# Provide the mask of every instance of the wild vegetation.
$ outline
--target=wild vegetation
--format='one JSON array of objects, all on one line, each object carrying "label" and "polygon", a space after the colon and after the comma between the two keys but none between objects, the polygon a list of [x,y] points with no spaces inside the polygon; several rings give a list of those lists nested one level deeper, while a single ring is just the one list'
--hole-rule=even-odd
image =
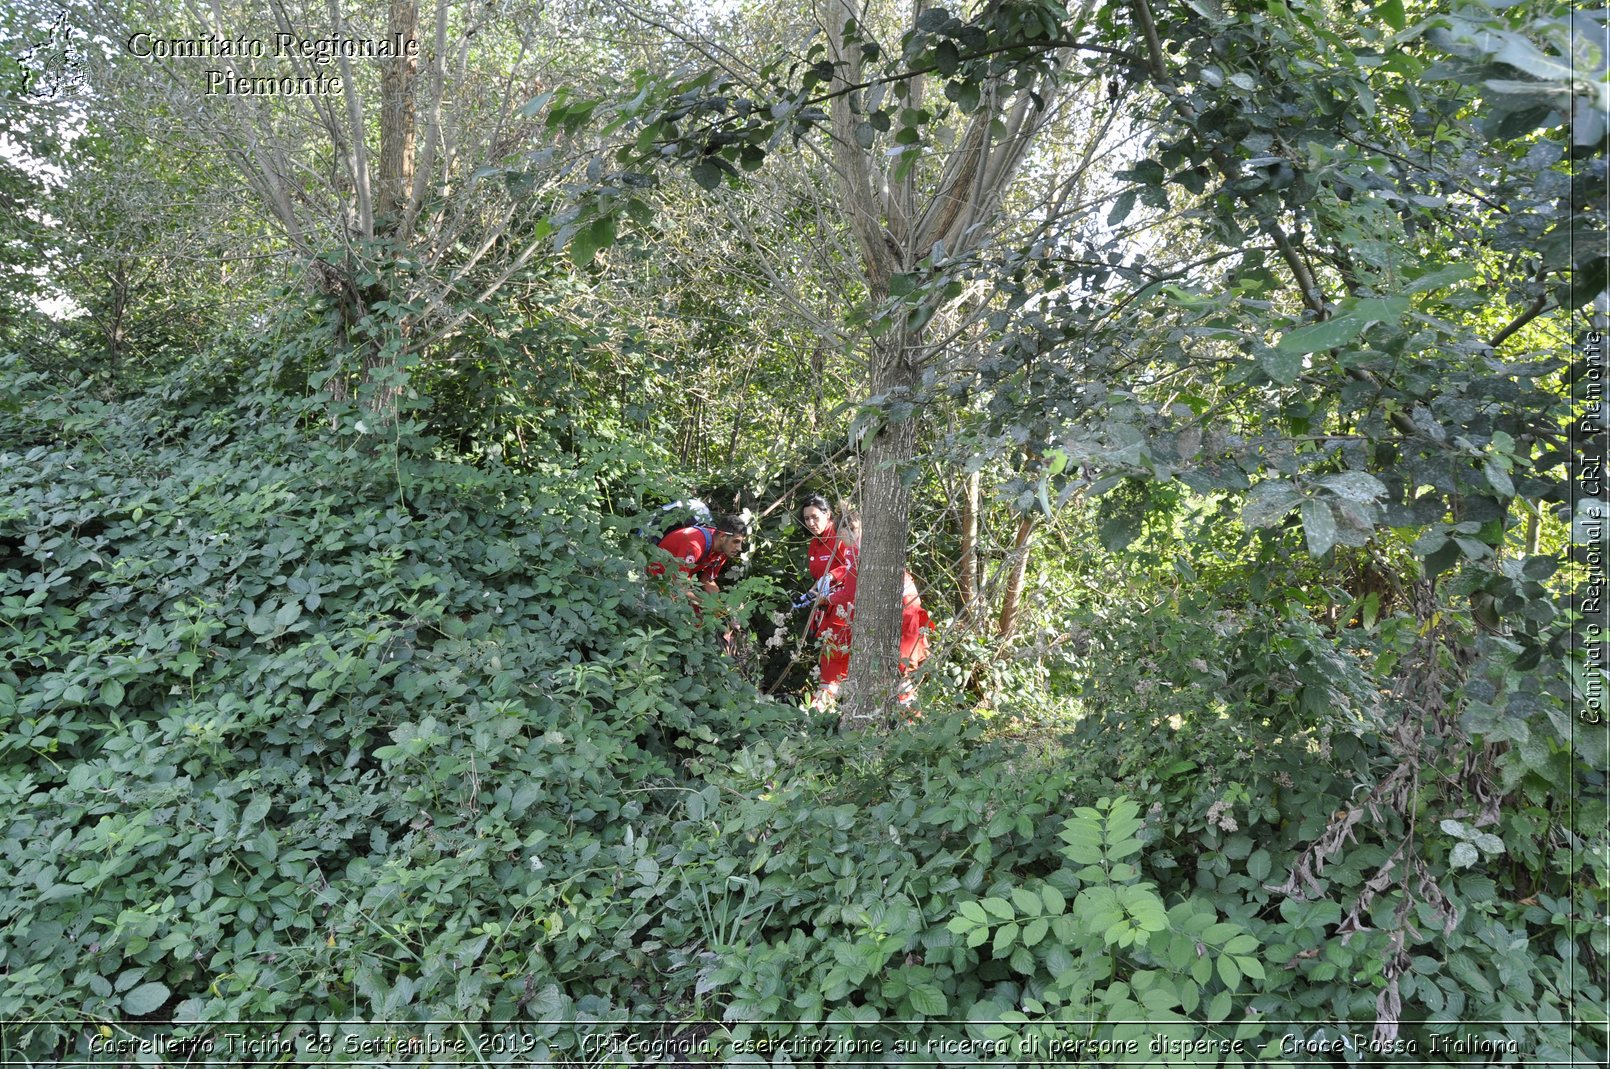
[{"label": "wild vegetation", "polygon": [[[9,10],[0,140],[0,554],[0,1047],[21,1065],[150,1059],[407,1064],[758,1063],[1595,1064],[1607,1056],[1604,350],[1607,87],[1603,16],[1558,5],[1125,2],[752,6],[270,3],[231,10],[142,3]],[[806,490],[859,502],[867,519],[849,688],[838,711],[806,711],[814,653],[788,600],[805,573],[794,504]],[[700,611],[650,568],[652,511],[691,493],[756,519],[755,544]],[[891,710],[902,571],[912,571],[938,624],[916,720]],[[242,77],[340,76],[331,96],[208,94],[205,62]],[[419,41],[399,56],[275,55],[274,38]],[[138,54],[149,40],[265,40],[267,52],[189,62]],[[745,633],[736,656],[719,650],[718,621]]]}]

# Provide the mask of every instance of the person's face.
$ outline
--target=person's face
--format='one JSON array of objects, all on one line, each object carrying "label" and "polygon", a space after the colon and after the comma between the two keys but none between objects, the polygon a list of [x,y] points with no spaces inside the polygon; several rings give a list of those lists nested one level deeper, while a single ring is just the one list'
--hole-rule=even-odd
[{"label": "person's face", "polygon": [[813,535],[820,535],[827,527],[830,520],[829,511],[813,506],[807,506],[802,512],[802,522],[806,529]]},{"label": "person's face", "polygon": [[740,554],[744,545],[744,536],[736,533],[728,532],[718,532],[714,547],[715,551],[729,558],[734,558]]},{"label": "person's face", "polygon": [[860,545],[862,530],[860,522],[857,521],[839,525],[839,539],[848,546],[856,547]]}]

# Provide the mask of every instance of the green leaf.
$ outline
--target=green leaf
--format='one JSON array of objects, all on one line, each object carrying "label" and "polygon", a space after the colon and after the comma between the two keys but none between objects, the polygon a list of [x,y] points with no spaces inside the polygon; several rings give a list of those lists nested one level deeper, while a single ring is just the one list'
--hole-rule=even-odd
[{"label": "green leaf", "polygon": [[912,989],[909,996],[913,1010],[925,1016],[942,1016],[948,1012],[948,1003],[942,990],[935,984],[924,984]]},{"label": "green leaf", "polygon": [[122,1004],[123,1011],[131,1016],[144,1016],[153,1013],[164,1005],[170,997],[169,989],[163,983],[152,981],[135,987],[124,996]]},{"label": "green leaf", "polygon": [[1271,859],[1267,850],[1261,848],[1254,851],[1249,857],[1247,863],[1248,875],[1254,880],[1260,883],[1268,877],[1271,869]]},{"label": "green leaf", "polygon": [[1289,484],[1273,480],[1266,480],[1253,487],[1242,509],[1242,522],[1251,527],[1267,527],[1281,521],[1302,499],[1302,495]]},{"label": "green leaf", "polygon": [[1066,900],[1062,893],[1055,887],[1048,884],[1041,887],[1040,895],[1045,905],[1045,911],[1050,914],[1057,915],[1062,914],[1066,908]]},{"label": "green leaf", "polygon": [[1148,932],[1164,931],[1168,926],[1167,914],[1162,901],[1150,888],[1149,883],[1119,888],[1119,895],[1126,911],[1140,928]]},{"label": "green leaf", "polygon": [[1023,928],[1022,942],[1025,946],[1033,947],[1043,940],[1049,929],[1049,923],[1045,918],[1041,917],[1030,921]]},{"label": "green leaf", "polygon": [[1406,24],[1405,10],[1402,0],[1385,0],[1375,8],[1372,13],[1377,15],[1394,30],[1403,30]]},{"label": "green leaf", "polygon": [[1301,375],[1304,368],[1304,353],[1277,347],[1271,350],[1264,350],[1259,353],[1257,359],[1259,366],[1272,381],[1280,385],[1290,385]]},{"label": "green leaf", "polygon": [[1002,898],[991,896],[983,899],[980,904],[985,911],[1003,920],[1012,920],[1015,916],[1012,906]]},{"label": "green leaf", "polygon": [[275,614],[274,621],[276,629],[283,630],[295,622],[301,616],[302,608],[300,601],[291,601],[282,606]]},{"label": "green leaf", "polygon": [[1319,481],[1321,485],[1330,490],[1338,496],[1348,500],[1367,504],[1375,501],[1386,493],[1386,487],[1379,479],[1365,472],[1349,471],[1322,476]]},{"label": "green leaf", "polygon": [[1294,353],[1313,353],[1337,348],[1351,341],[1364,329],[1365,321],[1345,314],[1331,319],[1304,326],[1285,335],[1276,345],[1278,350]]},{"label": "green leaf", "polygon": [[1488,484],[1500,497],[1511,498],[1515,496],[1516,490],[1510,476],[1503,466],[1496,458],[1489,457],[1484,460],[1483,469]]},{"label": "green leaf", "polygon": [[1323,557],[1337,542],[1337,526],[1333,512],[1329,503],[1317,500],[1309,500],[1304,502],[1301,509],[1302,521],[1310,554],[1316,557]]},{"label": "green leaf", "polygon": [[722,171],[717,165],[708,159],[702,159],[693,165],[690,172],[692,178],[700,187],[708,191],[712,191],[721,183]]},{"label": "green leaf", "polygon": [[968,900],[960,903],[958,909],[961,916],[977,924],[988,924],[987,914],[977,901]]},{"label": "green leaf", "polygon": [[522,118],[534,118],[552,101],[555,95],[555,91],[550,91],[541,94],[523,105],[519,113]]},{"label": "green leaf", "polygon": [[1416,278],[1405,287],[1403,292],[1411,295],[1448,286],[1473,277],[1477,274],[1476,268],[1468,264],[1455,264],[1438,268]]},{"label": "green leaf", "polygon": [[1454,869],[1469,867],[1475,864],[1479,857],[1477,847],[1469,842],[1459,842],[1450,853],[1450,864]]},{"label": "green leaf", "polygon": [[1129,188],[1124,191],[1116,198],[1107,218],[1108,226],[1117,226],[1125,220],[1133,209],[1138,193],[1135,188]]},{"label": "green leaf", "polygon": [[1024,888],[1019,887],[1012,890],[1011,899],[1019,914],[1031,916],[1040,912],[1041,904],[1039,896]]},{"label": "green leaf", "polygon": [[1219,976],[1230,991],[1234,991],[1239,988],[1242,978],[1242,972],[1233,959],[1228,955],[1223,955],[1218,958],[1217,965]]},{"label": "green leaf", "polygon": [[1013,944],[1017,939],[1020,930],[1018,923],[1011,922],[1001,926],[996,932],[992,947],[993,952],[998,956],[1003,955]]},{"label": "green leaf", "polygon": [[256,794],[252,799],[243,812],[241,820],[241,830],[246,831],[256,831],[258,826],[266,817],[270,811],[272,804],[270,796],[266,794]]},{"label": "green leaf", "polygon": [[1103,860],[1101,827],[1097,821],[1085,818],[1075,818],[1068,819],[1060,836],[1069,845],[1061,852],[1076,864],[1084,865],[1097,864]]},{"label": "green leaf", "polygon": [[116,680],[108,680],[100,687],[100,699],[102,703],[114,709],[121,706],[125,695],[125,689],[122,683]]},{"label": "green leaf", "polygon": [[1123,910],[1115,891],[1111,886],[1098,885],[1085,888],[1079,892],[1073,905],[1072,915],[1077,921],[1081,930],[1088,934],[1098,934],[1123,920]]},{"label": "green leaf", "polygon": [[1550,578],[1561,567],[1558,559],[1552,556],[1536,555],[1527,558],[1522,568],[1522,574],[1528,579],[1540,581]]},{"label": "green leaf", "polygon": [[569,243],[568,252],[573,264],[579,268],[584,268],[592,263],[599,249],[592,226],[578,229]]}]

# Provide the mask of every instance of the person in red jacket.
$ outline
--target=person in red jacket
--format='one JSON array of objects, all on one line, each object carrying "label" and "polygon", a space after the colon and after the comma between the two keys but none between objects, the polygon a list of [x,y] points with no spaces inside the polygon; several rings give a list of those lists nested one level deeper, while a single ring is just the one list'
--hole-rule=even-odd
[{"label": "person in red jacket", "polygon": [[[851,637],[850,623],[853,612],[853,588],[847,599],[842,595],[846,580],[853,582],[854,566],[859,550],[860,523],[858,513],[842,508],[838,523],[827,522],[823,527],[834,532],[831,545],[818,547],[824,536],[820,533],[812,540],[810,565],[817,584],[814,590],[816,601],[812,616],[816,633],[820,636],[823,650],[819,664],[819,686],[811,707],[824,710],[835,700],[848,670]],[[818,560],[822,569],[818,574]]]},{"label": "person in red jacket", "polygon": [[[666,533],[657,545],[677,559],[678,571],[693,578],[701,589],[708,593],[715,593],[720,589],[715,579],[730,559],[741,553],[748,532],[746,521],[731,515],[718,518],[710,526],[696,525],[679,528]],[[648,573],[656,576],[665,574],[665,566],[660,562],[651,562],[647,568]],[[690,598],[695,591],[689,590]]]},{"label": "person in red jacket", "polygon": [[846,547],[839,541],[829,504],[822,495],[814,494],[806,498],[800,508],[799,516],[802,524],[812,535],[807,551],[807,565],[813,584],[819,585],[824,576],[846,564]]},{"label": "person in red jacket", "polygon": [[[821,664],[821,687],[812,706],[821,708],[836,698],[847,669],[857,583],[861,524],[858,514],[846,510],[837,524],[841,543],[846,547],[846,563],[832,574],[832,591],[818,594],[818,606],[826,615],[822,630],[826,649]],[[922,606],[919,592],[911,574],[905,571],[899,673],[905,678],[924,662],[929,652],[927,635],[933,630],[932,620]],[[903,705],[912,705],[916,692],[909,679],[903,678],[896,698]]]}]

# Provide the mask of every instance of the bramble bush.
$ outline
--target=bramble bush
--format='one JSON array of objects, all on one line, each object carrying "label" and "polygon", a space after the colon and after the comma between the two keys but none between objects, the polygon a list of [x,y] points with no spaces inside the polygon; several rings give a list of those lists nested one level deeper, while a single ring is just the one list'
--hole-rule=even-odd
[{"label": "bramble bush", "polygon": [[[684,600],[643,577],[645,548],[622,522],[599,513],[585,469],[527,477],[298,429],[294,413],[171,393],[111,404],[54,389],[12,365],[0,463],[0,708],[5,866],[2,1017],[112,1019],[557,1017],[656,997],[633,941],[646,916],[623,909],[691,775],[750,723],[772,715],[704,637]],[[20,1053],[36,1058],[83,1043],[83,1031],[42,1022],[7,1037]]]},{"label": "bramble bush", "polygon": [[[0,411],[0,792],[4,792],[0,1017],[22,1021],[4,1037],[9,1054],[35,1063],[86,1054],[92,1029],[153,1030],[170,1018],[204,1036],[235,1020],[283,1020],[282,1038],[310,1055],[328,1052],[332,1029],[382,1042],[404,1026],[331,1022],[421,1022],[412,1033],[460,1038],[479,1054],[586,1062],[579,1036],[648,1018],[700,1022],[726,1057],[766,1061],[797,1038],[876,1040],[887,1054],[958,1064],[1086,1054],[1139,1063],[1280,1063],[1283,1035],[1326,1041],[1376,1015],[1401,900],[1389,894],[1347,919],[1401,831],[1386,816],[1294,893],[1280,887],[1333,814],[1388,760],[1366,720],[1341,715],[1376,691],[1365,667],[1414,640],[1412,626],[1384,623],[1367,657],[1339,657],[1302,610],[1210,607],[1111,614],[1053,679],[1078,678],[1084,716],[1063,736],[1032,737],[925,699],[925,718],[885,737],[836,738],[829,719],[765,701],[717,652],[684,600],[643,576],[646,546],[600,506],[599,470],[622,479],[618,444],[595,457],[576,451],[526,473],[438,456],[429,441],[327,430],[322,409],[273,396],[238,402],[184,379],[116,404],[55,387],[11,364],[1,369],[15,400]],[[1416,901],[1397,991],[1401,1033],[1426,1053],[1432,1036],[1472,1031],[1517,1042],[1515,1062],[1602,1058],[1602,1020],[1564,1024],[1602,998],[1605,949],[1603,809],[1566,812],[1545,781],[1562,751],[1534,744],[1498,828],[1423,803],[1419,842],[1446,902]]]}]

